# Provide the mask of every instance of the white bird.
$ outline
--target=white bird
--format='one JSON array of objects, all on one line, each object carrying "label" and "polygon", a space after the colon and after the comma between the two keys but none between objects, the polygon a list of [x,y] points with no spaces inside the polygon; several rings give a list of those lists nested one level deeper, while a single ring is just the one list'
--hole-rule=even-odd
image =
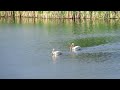
[{"label": "white bird", "polygon": [[62,55],[62,52],[60,51],[55,51],[55,49],[53,47],[52,54],[52,55],[57,56]]},{"label": "white bird", "polygon": [[77,51],[81,50],[81,47],[79,46],[75,46],[73,42],[70,47],[70,51]]}]

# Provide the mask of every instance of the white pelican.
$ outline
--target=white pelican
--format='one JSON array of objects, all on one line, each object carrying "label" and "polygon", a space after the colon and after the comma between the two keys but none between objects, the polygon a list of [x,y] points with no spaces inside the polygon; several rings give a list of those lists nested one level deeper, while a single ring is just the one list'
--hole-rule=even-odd
[{"label": "white pelican", "polygon": [[73,42],[70,47],[70,51],[77,51],[81,50],[81,47],[79,46],[75,46]]},{"label": "white pelican", "polygon": [[53,47],[52,54],[52,55],[57,56],[62,55],[62,52],[60,51],[55,51],[55,49]]}]

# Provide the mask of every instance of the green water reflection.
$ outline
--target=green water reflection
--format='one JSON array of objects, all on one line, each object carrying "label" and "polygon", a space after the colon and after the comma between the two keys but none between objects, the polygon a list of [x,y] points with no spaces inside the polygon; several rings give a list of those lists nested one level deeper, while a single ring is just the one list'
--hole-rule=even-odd
[{"label": "green water reflection", "polygon": [[[20,20],[16,18],[16,20],[14,23],[11,18],[9,19],[7,19],[1,18],[0,21],[1,24],[6,23],[18,25],[18,26],[22,24],[23,25],[32,25],[44,28],[45,29],[47,34],[55,37],[55,38],[59,38],[57,40],[63,44],[63,46],[69,46],[67,45],[73,42],[77,45],[79,45],[83,47],[94,46],[102,44],[107,44],[105,43],[120,41],[120,35],[119,37],[120,31],[120,21],[118,19],[100,20],[86,20],[88,19],[82,20],[78,20],[72,21],[74,20],[54,19],[39,19],[27,18],[23,18]],[[63,41],[59,41],[61,37],[62,37]]]}]

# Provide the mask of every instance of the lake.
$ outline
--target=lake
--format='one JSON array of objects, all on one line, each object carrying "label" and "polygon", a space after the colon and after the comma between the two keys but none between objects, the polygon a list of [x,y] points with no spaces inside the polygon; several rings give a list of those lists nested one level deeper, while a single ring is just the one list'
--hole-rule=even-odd
[{"label": "lake", "polygon": [[[107,20],[109,21],[99,20],[94,21],[86,20],[81,20],[83,21],[78,20],[74,21],[70,20],[48,20],[44,19],[46,20],[40,20],[36,23],[29,23],[29,20],[25,23],[11,23],[6,21],[0,20],[0,79],[119,79],[120,77],[120,21],[115,19],[116,20]],[[69,52],[69,47],[72,42],[74,42],[76,46],[77,45],[81,46],[82,49],[78,52],[74,53]],[[55,58],[51,56],[51,53],[53,48],[54,48],[63,52],[63,55],[56,57]]]}]

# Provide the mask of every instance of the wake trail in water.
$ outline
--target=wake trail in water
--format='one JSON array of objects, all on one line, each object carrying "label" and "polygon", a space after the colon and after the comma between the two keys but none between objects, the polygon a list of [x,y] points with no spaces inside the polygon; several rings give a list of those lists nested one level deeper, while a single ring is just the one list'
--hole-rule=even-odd
[{"label": "wake trail in water", "polygon": [[106,53],[112,54],[112,53],[116,54],[120,54],[120,42],[116,42],[118,43],[111,43],[99,45],[98,46],[86,47],[83,48],[79,51],[72,52],[68,51],[63,51],[61,56],[68,56],[74,53],[75,54],[79,55],[88,54],[100,54],[101,53],[106,54],[104,53],[108,54]]},{"label": "wake trail in water", "polygon": [[78,54],[83,53],[100,53],[101,52],[106,53],[119,52],[120,52],[120,42],[116,42],[118,43],[113,43],[103,44],[98,46],[88,47],[82,48],[82,50],[74,52]]}]

